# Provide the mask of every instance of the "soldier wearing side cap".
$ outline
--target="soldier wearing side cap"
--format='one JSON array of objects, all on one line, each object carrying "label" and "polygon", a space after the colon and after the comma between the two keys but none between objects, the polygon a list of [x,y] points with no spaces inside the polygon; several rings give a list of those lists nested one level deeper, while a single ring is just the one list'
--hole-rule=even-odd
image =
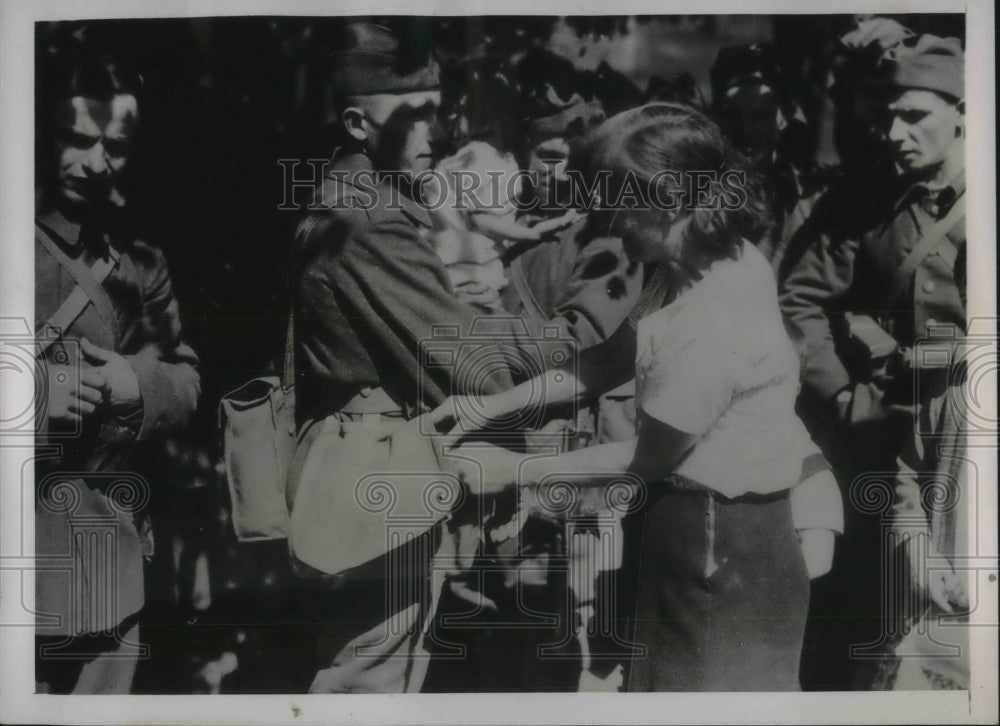
[{"label": "soldier wearing side cap", "polygon": [[[554,240],[523,249],[508,250],[510,284],[503,292],[504,307],[513,313],[567,319],[569,331],[582,349],[601,341],[613,332],[636,303],[642,282],[642,267],[628,261],[619,239],[604,234],[595,220],[583,218],[558,233]],[[586,74],[576,71],[569,61],[536,49],[522,60],[518,68],[523,83],[525,143],[520,155],[522,165],[538,182],[528,186],[522,219],[530,222],[563,215],[567,210],[588,202],[581,187],[571,187],[571,175],[584,184],[591,184],[581,163],[586,136],[605,120],[606,112]]]},{"label": "soldier wearing side cap", "polygon": [[[908,355],[914,343],[940,324],[965,330],[963,306],[965,263],[964,196],[964,55],[959,40],[925,35],[911,37],[887,51],[881,63],[889,89],[882,106],[885,131],[904,190],[882,212],[881,220],[872,230],[853,239],[820,239],[801,259],[782,288],[781,303],[786,320],[799,338],[807,361],[803,381],[805,392],[828,404],[838,420],[857,430],[898,420],[912,420],[916,376],[926,392],[937,376]],[[921,241],[931,235],[940,238],[922,246]]]},{"label": "soldier wearing side cap", "polygon": [[[538,318],[483,318],[472,303],[489,304],[490,289],[457,289],[432,243],[441,223],[422,202],[415,180],[432,166],[432,133],[441,99],[438,64],[429,53],[410,48],[419,32],[403,38],[387,26],[355,21],[346,26],[343,47],[333,54],[330,83],[339,129],[344,135],[298,227],[293,248],[295,398],[300,440],[289,473],[288,496],[293,526],[308,479],[304,473],[311,449],[333,419],[352,432],[357,421],[407,422],[451,396],[495,392],[511,386],[517,370],[533,370],[535,360],[519,361],[518,355],[535,356],[539,339],[554,340]],[[381,571],[355,578],[319,559],[303,562],[303,546],[316,550],[307,535],[298,535],[297,566],[303,577],[304,599],[323,622],[318,669],[311,692],[402,692],[422,689],[428,660],[409,657],[433,604],[428,597],[431,562],[415,554],[404,573]],[[499,353],[510,364],[469,369],[484,350],[483,332],[492,332]],[[333,511],[312,543],[337,530],[336,517],[351,517],[351,511]],[[358,657],[355,646],[376,643],[389,658]],[[352,454],[364,460],[366,446],[382,446],[359,435]],[[451,519],[475,530],[479,522],[465,510]],[[387,597],[404,590],[416,599],[390,603]],[[425,536],[430,540],[447,537],[437,526]],[[566,333],[564,355],[571,355],[571,338]],[[462,345],[475,332],[479,345]],[[337,472],[350,470],[351,463],[341,460]],[[433,354],[421,347],[433,337]],[[451,582],[445,596],[461,585]],[[431,366],[430,355],[442,356]]]},{"label": "soldier wearing side cap", "polygon": [[[840,207],[840,215],[851,222],[818,232],[783,280],[779,298],[786,323],[804,359],[799,411],[831,460],[845,489],[867,472],[895,470],[899,453],[926,401],[940,396],[947,384],[947,369],[914,353],[916,342],[931,336],[958,336],[965,330],[964,113],[964,60],[958,39],[911,35],[886,48],[878,64],[884,94],[880,101],[881,128],[897,173],[865,200],[842,194],[841,201],[855,199],[857,204]],[[851,561],[851,573],[840,572],[845,599],[839,616],[855,642],[877,640],[887,625],[869,616],[877,610],[880,583],[880,524],[857,509],[849,508],[843,561]],[[850,661],[843,661],[856,671],[852,686],[868,687],[872,678],[864,661]]]},{"label": "soldier wearing side cap", "polygon": [[792,94],[790,80],[778,64],[771,46],[762,44],[721,48],[711,70],[712,112],[719,125],[740,151],[752,161],[757,172],[764,178],[772,217],[770,229],[758,245],[778,277],[790,241],[812,212],[817,200],[833,178],[831,171],[815,164],[809,146],[809,128]]}]

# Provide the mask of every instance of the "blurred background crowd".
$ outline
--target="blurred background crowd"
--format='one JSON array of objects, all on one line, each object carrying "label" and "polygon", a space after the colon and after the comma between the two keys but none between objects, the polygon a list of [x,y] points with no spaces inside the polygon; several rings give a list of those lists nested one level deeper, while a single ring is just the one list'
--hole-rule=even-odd
[{"label": "blurred background crowd", "polygon": [[[285,542],[238,543],[233,535],[217,425],[219,397],[253,376],[280,367],[287,294],[284,271],[296,215],[280,208],[286,180],[279,159],[326,159],[336,144],[329,86],[329,54],[343,19],[280,16],[39,23],[35,37],[40,54],[80,43],[128,54],[143,74],[143,119],[124,188],[129,219],[139,236],[162,248],[169,262],[187,338],[201,359],[202,403],[194,425],[182,434],[150,446],[134,463],[153,485],[150,507],[156,546],[146,568],[147,590],[143,640],[150,645],[150,657],[138,666],[135,693],[296,692],[309,677],[309,666],[282,645],[290,641],[288,560]],[[442,67],[441,144],[454,150],[469,139],[488,139],[500,148],[516,147],[526,118],[548,115],[573,98],[599,101],[607,116],[651,100],[676,100],[711,111],[739,148],[759,162],[768,179],[777,228],[794,222],[801,201],[821,192],[835,172],[854,163],[879,163],[864,146],[846,144],[831,86],[841,38],[865,19],[850,15],[756,16],[673,16],[380,18],[434,51]],[[756,72],[775,88],[765,107],[752,100],[722,109],[718,96],[734,76]],[[915,32],[964,39],[963,15],[906,15],[892,18]],[[828,687],[830,678],[818,677],[803,687]],[[772,244],[788,238],[776,229]]]}]

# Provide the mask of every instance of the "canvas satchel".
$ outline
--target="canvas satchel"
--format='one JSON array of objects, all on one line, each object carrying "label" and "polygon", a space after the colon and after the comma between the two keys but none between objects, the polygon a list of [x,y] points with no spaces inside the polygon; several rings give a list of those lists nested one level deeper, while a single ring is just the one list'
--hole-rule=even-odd
[{"label": "canvas satchel", "polygon": [[345,410],[316,425],[322,427],[310,444],[296,481],[290,483],[294,496],[290,526],[290,549],[295,559],[324,574],[350,576],[351,571],[391,554],[409,541],[421,537],[447,516],[463,494],[457,477],[441,472],[435,452],[435,439],[421,429],[420,418],[392,420],[378,413],[347,414]]},{"label": "canvas satchel", "polygon": [[289,515],[286,499],[287,474],[297,445],[294,406],[293,331],[294,321],[290,315],[286,339],[283,378],[268,376],[256,378],[222,397],[220,404],[219,418],[223,441],[224,467],[232,504],[232,521],[237,538],[243,542],[286,538],[288,533]]}]

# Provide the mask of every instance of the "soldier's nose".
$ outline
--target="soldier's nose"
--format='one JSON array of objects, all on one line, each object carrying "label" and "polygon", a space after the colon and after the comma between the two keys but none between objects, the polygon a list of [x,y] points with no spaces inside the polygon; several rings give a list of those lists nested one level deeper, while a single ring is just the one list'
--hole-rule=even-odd
[{"label": "soldier's nose", "polygon": [[890,141],[891,141],[898,146],[905,138],[905,127],[899,118],[894,118],[891,124],[887,135]]},{"label": "soldier's nose", "polygon": [[101,143],[97,143],[92,146],[84,158],[82,166],[88,177],[92,178],[106,176],[109,172],[109,168],[105,151]]}]

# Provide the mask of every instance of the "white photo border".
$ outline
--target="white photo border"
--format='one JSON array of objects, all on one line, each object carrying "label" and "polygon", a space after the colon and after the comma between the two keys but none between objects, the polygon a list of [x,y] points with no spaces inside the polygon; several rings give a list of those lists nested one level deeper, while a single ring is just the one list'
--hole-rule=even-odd
[{"label": "white photo border", "polygon": [[[602,723],[995,723],[997,710],[997,491],[986,486],[975,512],[978,554],[993,566],[978,573],[981,603],[972,620],[978,627],[971,641],[972,686],[969,692],[748,693],[572,694],[265,695],[181,696],[54,696],[33,694],[33,628],[30,623],[0,627],[0,722],[114,724],[177,723],[205,724],[328,723]],[[463,15],[496,14],[496,2],[484,0],[401,2],[397,0],[350,0],[335,5],[317,0],[210,0],[154,3],[135,0],[3,0],[0,13],[0,319],[33,319],[32,229],[33,179],[34,22],[49,20],[260,15],[345,15],[360,14]],[[664,14],[709,13],[781,14],[967,12],[967,174],[969,258],[968,317],[996,320],[995,9],[991,0],[826,0],[809,4],[799,0],[752,0],[738,5],[720,0],[634,0],[612,8],[598,0],[554,0],[541,6],[534,0],[505,0],[506,13],[532,15]],[[35,596],[31,560],[34,549],[33,488],[16,486],[15,481],[33,481],[30,441],[0,443],[0,622],[16,611],[31,612]],[[969,449],[983,483],[997,482],[997,446]],[[996,372],[981,392],[984,408],[996,421]],[[10,412],[10,379],[0,372],[0,421]]]}]

